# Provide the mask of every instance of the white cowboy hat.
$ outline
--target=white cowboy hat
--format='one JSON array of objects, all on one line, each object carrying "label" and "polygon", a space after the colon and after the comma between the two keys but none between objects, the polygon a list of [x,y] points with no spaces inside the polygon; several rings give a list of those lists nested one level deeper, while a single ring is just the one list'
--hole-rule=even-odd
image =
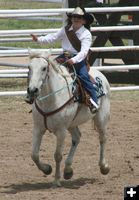
[{"label": "white cowboy hat", "polygon": [[73,11],[72,13],[67,13],[67,16],[70,18],[74,16],[78,16],[82,17],[86,20],[86,24],[89,24],[89,26],[92,22],[93,24],[94,18],[91,14],[87,13],[86,12],[84,8],[76,7]]}]

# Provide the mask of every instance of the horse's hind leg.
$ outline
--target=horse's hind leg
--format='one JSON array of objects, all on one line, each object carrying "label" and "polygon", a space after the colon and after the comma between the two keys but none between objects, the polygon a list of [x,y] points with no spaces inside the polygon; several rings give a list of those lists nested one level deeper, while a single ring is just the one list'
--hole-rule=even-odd
[{"label": "horse's hind leg", "polygon": [[105,152],[106,136],[106,131],[107,123],[109,119],[109,113],[107,116],[107,113],[104,117],[103,114],[100,110],[100,113],[99,111],[95,117],[95,124],[97,128],[97,130],[99,133],[100,149],[100,158],[99,162],[100,170],[103,175],[105,175],[109,173],[110,169],[107,162],[106,163],[105,156]]},{"label": "horse's hind leg", "polygon": [[32,146],[32,154],[31,156],[33,160],[37,166],[41,171],[47,175],[49,175],[52,171],[52,167],[50,165],[42,163],[39,158],[39,155],[40,147],[43,135],[45,131],[44,129],[43,131],[38,128],[39,127],[34,127],[33,130]]},{"label": "horse's hind leg", "polygon": [[72,167],[70,166],[72,166],[73,158],[75,152],[78,145],[80,141],[81,134],[78,128],[79,127],[75,127],[70,129],[69,130],[70,134],[71,132],[72,140],[72,144],[67,158],[65,162],[64,177],[66,179],[70,179],[72,177],[73,173]]}]

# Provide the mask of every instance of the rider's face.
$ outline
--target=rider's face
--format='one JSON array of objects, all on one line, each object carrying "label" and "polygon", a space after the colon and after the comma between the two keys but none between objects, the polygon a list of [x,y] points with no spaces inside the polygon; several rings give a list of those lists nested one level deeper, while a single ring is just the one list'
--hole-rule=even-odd
[{"label": "rider's face", "polygon": [[78,15],[73,15],[71,19],[73,28],[78,29],[83,25],[85,24],[85,20],[82,16]]}]

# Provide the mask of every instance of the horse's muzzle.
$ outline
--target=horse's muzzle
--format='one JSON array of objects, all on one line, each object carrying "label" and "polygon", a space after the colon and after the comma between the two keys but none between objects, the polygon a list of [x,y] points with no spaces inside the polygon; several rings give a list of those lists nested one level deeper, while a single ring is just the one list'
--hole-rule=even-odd
[{"label": "horse's muzzle", "polygon": [[27,91],[27,101],[25,102],[32,104],[38,95],[38,90],[39,92],[38,88],[36,88],[30,89],[28,86]]}]

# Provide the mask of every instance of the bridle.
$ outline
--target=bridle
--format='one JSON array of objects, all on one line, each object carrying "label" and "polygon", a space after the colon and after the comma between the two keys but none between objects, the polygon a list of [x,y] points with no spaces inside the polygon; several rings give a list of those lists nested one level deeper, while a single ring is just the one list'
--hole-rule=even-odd
[{"label": "bridle", "polygon": [[[40,100],[37,98],[34,103],[35,103],[35,106],[38,112],[42,115],[44,119],[44,124],[46,129],[47,128],[48,130],[47,123],[47,117],[52,115],[60,111],[74,99],[74,96],[71,97],[71,98],[66,101],[63,105],[56,109],[50,112],[45,112],[41,109],[37,103],[37,100]],[[48,66],[46,75],[43,81],[41,88],[42,88],[44,83],[48,78],[49,80],[49,74],[50,68],[51,62],[50,64],[49,58],[41,57],[34,57],[37,58],[42,58],[46,61],[48,62]],[[54,92],[53,95],[55,94]],[[49,97],[48,95],[47,97]]]},{"label": "bridle", "polygon": [[47,72],[44,79],[43,80],[42,87],[44,83],[48,78],[49,80],[49,76],[50,66],[49,58],[46,58],[42,56],[39,57],[35,57],[38,58],[43,58],[46,62],[47,60],[48,65],[47,70]]}]

